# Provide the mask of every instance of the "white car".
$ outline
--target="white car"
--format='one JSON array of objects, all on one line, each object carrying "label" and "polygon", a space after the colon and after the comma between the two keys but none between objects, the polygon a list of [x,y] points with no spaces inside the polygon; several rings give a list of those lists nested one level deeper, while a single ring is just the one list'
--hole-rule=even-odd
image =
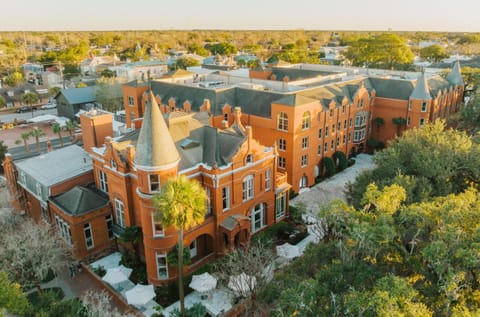
[{"label": "white car", "polygon": [[56,104],[51,103],[47,103],[47,104],[41,106],[41,109],[52,109],[56,108]]}]

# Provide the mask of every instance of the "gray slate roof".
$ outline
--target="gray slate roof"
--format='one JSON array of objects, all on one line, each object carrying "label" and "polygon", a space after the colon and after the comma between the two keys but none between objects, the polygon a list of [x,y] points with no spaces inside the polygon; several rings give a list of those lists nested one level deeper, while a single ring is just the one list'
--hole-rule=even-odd
[{"label": "gray slate roof", "polygon": [[17,169],[24,172],[29,175],[41,184],[48,187],[53,185],[58,184],[73,178],[79,175],[85,174],[93,169],[91,160],[89,154],[80,147],[76,145],[73,145],[55,150],[42,155],[15,162]]},{"label": "gray slate roof", "polygon": [[86,187],[76,186],[68,191],[55,197],[51,197],[49,200],[59,207],[64,212],[73,216],[79,216],[87,213],[93,211],[97,210],[108,205],[109,203],[109,199],[97,191]]},{"label": "gray slate roof", "polygon": [[63,94],[67,101],[71,104],[81,104],[93,102],[96,100],[94,88],[92,87],[81,87],[83,88],[78,88],[62,89],[59,93],[59,94]]},{"label": "gray slate roof", "polygon": [[460,85],[458,86],[464,85],[463,78],[461,74],[460,65],[459,61],[458,60],[454,63],[452,71],[447,75],[447,79],[451,84],[456,85]]},{"label": "gray slate roof", "polygon": [[432,99],[431,94],[428,83],[426,78],[425,73],[421,73],[417,81],[414,89],[411,95],[410,94],[410,98],[414,99],[423,100],[428,100]]}]

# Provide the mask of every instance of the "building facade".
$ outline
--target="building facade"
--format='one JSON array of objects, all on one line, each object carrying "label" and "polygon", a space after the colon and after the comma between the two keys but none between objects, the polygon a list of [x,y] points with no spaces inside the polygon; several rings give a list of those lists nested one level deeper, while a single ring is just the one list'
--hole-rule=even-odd
[{"label": "building facade", "polygon": [[[176,248],[178,234],[174,228],[163,228],[154,216],[155,209],[151,201],[166,181],[182,174],[201,183],[209,198],[205,220],[202,224],[184,233],[184,245],[189,250],[192,263],[185,270],[189,272],[218,256],[225,254],[233,248],[247,243],[252,235],[285,218],[287,214],[289,184],[286,175],[278,171],[276,147],[264,147],[255,140],[251,127],[242,125],[240,108],[235,109],[235,120],[230,127],[222,129],[211,127],[208,112],[173,111],[163,115],[157,101],[160,97],[144,90],[140,98],[142,118],[135,120],[140,127],[115,140],[107,137],[104,144],[84,142],[85,150],[91,154],[96,187],[107,194],[113,208],[114,231],[117,235],[130,226],[142,227],[143,239],[137,251],[146,260],[148,281],[156,285],[167,283],[175,279],[177,275],[176,267],[168,265],[167,256]],[[94,135],[95,122],[103,121],[104,113],[98,111],[81,114],[80,119],[84,135]]]}]

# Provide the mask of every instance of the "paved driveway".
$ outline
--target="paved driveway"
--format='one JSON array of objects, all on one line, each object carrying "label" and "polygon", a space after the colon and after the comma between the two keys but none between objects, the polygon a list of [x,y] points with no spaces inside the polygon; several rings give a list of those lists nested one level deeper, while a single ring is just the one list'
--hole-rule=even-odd
[{"label": "paved driveway", "polygon": [[335,199],[341,199],[346,201],[345,189],[348,182],[353,182],[358,174],[365,170],[372,169],[375,167],[371,155],[364,154],[360,154],[355,158],[356,163],[352,166],[330,178],[326,179],[313,187],[302,190],[300,194],[290,201],[290,205],[294,206],[303,203],[307,208],[307,210],[315,215],[320,205],[324,205]]}]

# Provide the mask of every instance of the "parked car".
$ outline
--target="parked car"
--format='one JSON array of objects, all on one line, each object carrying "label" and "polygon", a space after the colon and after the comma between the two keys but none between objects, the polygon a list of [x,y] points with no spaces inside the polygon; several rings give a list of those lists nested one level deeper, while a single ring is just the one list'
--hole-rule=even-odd
[{"label": "parked car", "polygon": [[43,110],[48,109],[52,109],[56,108],[56,104],[52,103],[48,103],[46,104],[41,106],[40,108]]},{"label": "parked car", "polygon": [[35,108],[29,106],[22,106],[18,108],[17,108],[15,112],[19,113],[28,112],[32,111],[32,109],[33,108],[33,110],[37,110]]}]

